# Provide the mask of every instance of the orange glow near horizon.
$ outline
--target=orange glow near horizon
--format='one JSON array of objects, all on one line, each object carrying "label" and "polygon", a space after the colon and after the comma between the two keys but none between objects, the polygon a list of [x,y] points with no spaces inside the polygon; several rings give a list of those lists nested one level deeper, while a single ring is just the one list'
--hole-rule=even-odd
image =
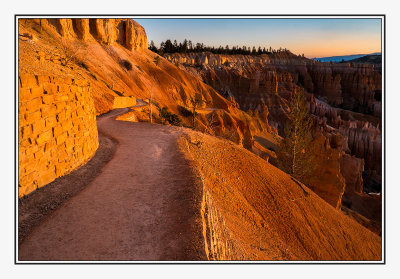
[{"label": "orange glow near horizon", "polygon": [[276,49],[285,48],[296,54],[304,54],[307,58],[338,56],[357,54],[367,54],[381,52],[381,18],[345,18],[285,19],[281,18],[227,19],[136,19],[146,30],[149,42],[153,40],[157,47],[163,41],[169,39],[181,42],[185,39],[216,47],[229,45],[230,46],[269,47]]},{"label": "orange glow near horizon", "polygon": [[381,52],[381,43],[380,34],[376,35],[364,36],[356,38],[343,37],[339,35],[333,35],[329,38],[316,36],[310,41],[301,41],[288,47],[293,53],[300,54],[304,53],[305,56],[309,58],[321,57],[338,56],[350,55],[359,54],[368,54],[377,52]]}]

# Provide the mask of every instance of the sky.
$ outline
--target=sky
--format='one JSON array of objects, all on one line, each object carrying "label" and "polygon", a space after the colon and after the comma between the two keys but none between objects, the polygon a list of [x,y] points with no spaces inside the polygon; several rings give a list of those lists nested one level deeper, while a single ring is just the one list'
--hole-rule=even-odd
[{"label": "sky", "polygon": [[303,54],[309,58],[335,56],[381,52],[381,19],[348,19],[335,19],[331,18],[319,19],[315,18],[311,19],[279,19],[275,18],[263,19],[209,19],[181,19],[164,19],[135,18],[135,20],[145,28],[149,43],[152,39],[158,47],[162,41],[169,39],[181,42],[186,38],[194,43],[199,42],[209,46],[244,46],[259,46],[269,48],[269,45],[276,49],[286,48],[296,54]]}]

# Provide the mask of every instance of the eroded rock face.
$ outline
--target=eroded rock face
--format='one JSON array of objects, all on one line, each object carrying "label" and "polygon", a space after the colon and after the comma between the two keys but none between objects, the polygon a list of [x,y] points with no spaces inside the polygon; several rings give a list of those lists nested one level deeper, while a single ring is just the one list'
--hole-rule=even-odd
[{"label": "eroded rock face", "polygon": [[133,51],[143,50],[148,48],[148,43],[146,34],[144,28],[134,21],[130,19],[89,19],[85,18],[77,19],[69,19],[64,18],[60,19],[41,19],[40,24],[46,25],[49,23],[56,28],[57,32],[64,38],[73,38],[75,37],[84,40],[89,40],[92,38],[105,45],[110,45],[118,43]]},{"label": "eroded rock face", "polygon": [[350,198],[354,193],[363,193],[363,182],[362,173],[364,170],[364,160],[355,157],[348,154],[344,154],[341,158],[340,165],[341,163],[341,172],[344,177],[346,181],[346,187],[344,195]]},{"label": "eroded rock face", "polygon": [[346,136],[352,154],[359,158],[363,158],[365,161],[366,170],[370,176],[374,177],[375,180],[380,181],[381,177],[382,158],[381,157],[382,147],[382,143],[381,132],[377,127],[371,126],[366,123],[362,127],[358,127],[352,123],[348,123],[352,126],[341,126],[339,129],[340,133]]},{"label": "eroded rock face", "polygon": [[148,43],[146,34],[144,28],[133,20],[128,20],[127,19],[125,27],[126,26],[125,32],[126,36],[126,47],[131,50],[147,49],[148,47]]},{"label": "eroded rock face", "polygon": [[79,39],[86,40],[88,40],[90,36],[89,25],[89,19],[85,19],[81,18],[83,19],[73,19],[73,23],[75,27],[75,32]]},{"label": "eroded rock face", "polygon": [[69,38],[73,37],[74,33],[72,21],[72,19],[68,19],[64,18],[58,20],[60,28],[59,29],[61,36],[68,38]]},{"label": "eroded rock face", "polygon": [[380,120],[377,118],[366,118],[361,114],[354,113],[332,107],[325,103],[312,97],[309,99],[310,112],[318,117],[320,124],[327,125],[331,128],[339,132],[344,141],[346,146],[343,150],[365,161],[365,174],[377,181],[381,180],[382,155],[382,133],[380,127]]},{"label": "eroded rock face", "polygon": [[[250,94],[256,94],[259,89],[262,93],[271,94],[277,91],[281,94],[285,94],[281,87],[291,90],[296,85],[302,86],[309,92],[324,98],[330,105],[343,107],[354,111],[371,114],[379,117],[381,113],[381,73],[374,69],[374,65],[345,63],[335,64],[323,63],[296,56],[289,52],[284,52],[258,56],[242,55],[217,55],[210,53],[164,54],[165,58],[172,62],[176,61],[187,66],[203,66],[201,72],[203,80],[212,85],[213,80],[209,80],[210,77],[220,76],[221,72],[228,70],[231,74],[231,81],[241,77],[243,83],[245,79],[254,86],[244,86],[238,87],[236,83],[228,87],[237,98]],[[238,101],[242,108],[246,109],[248,104]]]},{"label": "eroded rock face", "polygon": [[[257,56],[229,55],[217,55],[209,53],[165,54],[165,58],[172,62],[176,61],[182,64],[186,70],[199,77],[225,97],[233,98],[242,110],[257,110],[261,112],[267,106],[269,114],[268,119],[270,126],[276,128],[281,136],[287,118],[288,104],[291,94],[299,87],[304,87],[310,111],[314,116],[315,122],[322,130],[323,135],[329,142],[329,146],[324,147],[321,141],[321,148],[335,154],[337,161],[327,166],[327,172],[336,173],[344,178],[332,184],[331,190],[313,188],[318,192],[330,203],[336,207],[340,207],[340,200],[345,188],[342,180],[349,184],[348,188],[363,192],[363,176],[367,180],[381,181],[381,132],[380,125],[381,105],[381,75],[372,65],[343,63],[335,64],[317,62],[285,52]],[[354,173],[350,174],[343,169],[351,165]],[[334,181],[327,177],[327,181]]]},{"label": "eroded rock face", "polygon": [[331,147],[329,138],[326,137],[321,134],[312,141],[312,153],[314,154],[315,162],[318,162],[315,167],[316,167],[312,175],[305,179],[304,181],[309,188],[330,204],[337,209],[340,209],[342,205],[342,197],[345,191],[346,185],[346,181],[342,174],[340,164],[343,154],[340,149]]}]

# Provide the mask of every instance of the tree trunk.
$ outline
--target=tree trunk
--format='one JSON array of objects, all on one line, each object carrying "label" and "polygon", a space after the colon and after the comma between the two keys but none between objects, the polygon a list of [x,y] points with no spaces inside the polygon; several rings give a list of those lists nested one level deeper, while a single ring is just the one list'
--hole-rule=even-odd
[{"label": "tree trunk", "polygon": [[294,177],[295,173],[296,158],[296,154],[297,138],[297,127],[295,127],[294,132],[294,141],[293,148],[292,165],[292,174]]},{"label": "tree trunk", "polygon": [[192,115],[193,115],[192,121],[193,123],[192,124],[194,130],[195,128],[195,119],[196,111],[195,107],[193,107]]}]

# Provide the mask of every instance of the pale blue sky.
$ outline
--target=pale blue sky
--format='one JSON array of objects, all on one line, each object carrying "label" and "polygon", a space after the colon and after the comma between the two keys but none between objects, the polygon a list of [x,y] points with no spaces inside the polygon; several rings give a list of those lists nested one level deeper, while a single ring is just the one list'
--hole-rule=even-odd
[{"label": "pale blue sky", "polygon": [[199,42],[212,46],[239,45],[269,47],[277,48],[281,47],[286,48],[297,54],[304,54],[308,57],[318,57],[354,54],[365,54],[381,51],[381,19],[375,19],[276,19],[272,18],[268,19],[201,19],[134,19],[145,28],[149,42],[153,40],[157,46],[167,39],[182,41],[186,38],[194,43]]}]

